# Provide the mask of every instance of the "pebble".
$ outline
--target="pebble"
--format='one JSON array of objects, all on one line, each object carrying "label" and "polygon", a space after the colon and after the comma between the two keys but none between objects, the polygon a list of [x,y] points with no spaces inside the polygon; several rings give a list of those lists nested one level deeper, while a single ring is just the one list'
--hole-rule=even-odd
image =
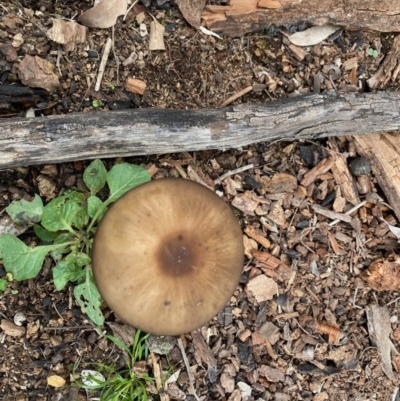
[{"label": "pebble", "polygon": [[370,164],[368,160],[369,159],[367,159],[363,157],[358,157],[354,159],[349,163],[349,168],[352,174],[357,177],[359,176],[366,175],[370,174],[371,170]]}]

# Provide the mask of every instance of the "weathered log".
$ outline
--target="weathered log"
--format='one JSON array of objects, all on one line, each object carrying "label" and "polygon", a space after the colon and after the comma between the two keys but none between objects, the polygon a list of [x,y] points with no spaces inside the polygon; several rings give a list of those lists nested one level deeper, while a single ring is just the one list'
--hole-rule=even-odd
[{"label": "weathered log", "polygon": [[151,109],[138,109],[119,111],[95,112],[24,119],[11,119],[0,121],[0,169],[28,165],[86,159],[169,153],[173,152],[236,148],[259,142],[285,140],[315,139],[330,136],[364,134],[382,132],[398,132],[400,125],[400,93],[394,92],[363,93],[339,93],[333,91],[324,94],[301,96],[260,104],[244,104],[221,109],[199,110]]},{"label": "weathered log", "polygon": [[272,25],[279,26],[285,24],[296,24],[300,22],[310,23],[314,25],[335,24],[350,30],[357,30],[368,29],[383,32],[400,32],[400,2],[396,0],[268,0],[231,0],[229,6],[207,6],[203,12],[202,19],[207,28],[235,37],[245,33],[259,31],[267,28]]}]

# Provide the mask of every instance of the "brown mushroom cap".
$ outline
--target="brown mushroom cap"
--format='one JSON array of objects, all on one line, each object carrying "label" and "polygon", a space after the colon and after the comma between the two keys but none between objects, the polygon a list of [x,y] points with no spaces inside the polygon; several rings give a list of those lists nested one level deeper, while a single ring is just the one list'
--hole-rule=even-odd
[{"label": "brown mushroom cap", "polygon": [[111,309],[129,324],[146,332],[158,335],[176,335],[186,333],[207,323],[225,306],[238,284],[243,266],[243,246],[242,233],[237,220],[227,204],[208,188],[189,180],[168,178],[149,182],[130,191],[113,204],[100,223],[94,241],[92,260],[95,281],[102,296]]}]

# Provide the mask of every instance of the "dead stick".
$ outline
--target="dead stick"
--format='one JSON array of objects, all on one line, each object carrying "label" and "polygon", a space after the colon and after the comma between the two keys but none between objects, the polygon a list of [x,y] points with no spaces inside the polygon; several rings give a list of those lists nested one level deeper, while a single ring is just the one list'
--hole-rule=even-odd
[{"label": "dead stick", "polygon": [[189,380],[190,390],[192,394],[196,399],[197,401],[201,401],[200,400],[196,393],[194,385],[195,380],[190,368],[189,362],[181,339],[180,337],[178,340],[178,345],[180,349],[185,365],[188,375]]}]

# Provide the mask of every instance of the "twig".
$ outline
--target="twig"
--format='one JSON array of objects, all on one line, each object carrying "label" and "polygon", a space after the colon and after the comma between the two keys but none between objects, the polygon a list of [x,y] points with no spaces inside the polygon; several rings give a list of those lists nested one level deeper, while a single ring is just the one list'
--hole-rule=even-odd
[{"label": "twig", "polygon": [[44,327],[43,330],[70,330],[87,329],[91,329],[96,330],[96,327],[88,325],[80,325],[76,326],[60,326]]},{"label": "twig", "polygon": [[[363,206],[368,202],[365,200],[364,200],[345,213],[345,215],[349,215]],[[339,223],[340,221],[341,220],[337,219],[328,224],[331,226],[331,227]]]},{"label": "twig", "polygon": [[178,338],[178,345],[182,355],[185,365],[188,375],[189,380],[190,390],[192,394],[196,399],[197,401],[201,401],[200,400],[196,393],[194,385],[194,377],[191,371],[188,359],[182,342],[181,338]]},{"label": "twig", "polygon": [[131,9],[137,4],[138,0],[136,0],[136,2],[135,0],[127,10],[123,18],[123,20],[124,22],[126,18]]},{"label": "twig", "polygon": [[227,106],[234,101],[252,90],[253,89],[252,85],[249,86],[236,93],[227,99],[222,103],[218,106],[222,108]]},{"label": "twig", "polygon": [[95,91],[99,91],[103,76],[104,72],[112,45],[112,39],[108,38],[106,43],[104,47],[104,51],[103,54],[100,64],[96,83],[95,87]]},{"label": "twig", "polygon": [[356,304],[356,299],[358,291],[358,287],[356,287],[353,298],[353,300],[352,304],[353,308],[354,308],[362,309],[363,308],[357,305]]},{"label": "twig", "polygon": [[153,371],[155,378],[157,389],[159,393],[160,399],[162,401],[169,401],[169,395],[165,393],[162,384],[161,371],[156,357],[153,352],[150,352],[151,359],[153,367]]},{"label": "twig", "polygon": [[220,183],[226,178],[228,177],[244,171],[246,171],[253,168],[255,166],[252,164],[250,164],[239,168],[235,170],[229,171],[221,176],[215,180],[214,179],[214,184],[216,185]]}]

